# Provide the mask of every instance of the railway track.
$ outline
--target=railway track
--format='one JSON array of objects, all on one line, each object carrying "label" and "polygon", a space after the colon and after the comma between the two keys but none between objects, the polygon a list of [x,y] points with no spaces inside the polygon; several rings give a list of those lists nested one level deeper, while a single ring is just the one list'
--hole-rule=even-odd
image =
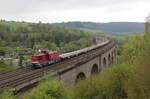
[{"label": "railway track", "polygon": [[[102,51],[100,52],[103,53],[108,50],[113,46],[114,46],[115,43],[113,41],[109,42],[109,43],[105,45],[100,47],[101,48],[97,48],[94,50],[92,50],[88,52],[85,54],[80,55],[69,59],[65,60],[44,68],[33,70],[27,69],[23,68],[25,69],[20,69],[12,71],[13,72],[8,72],[0,74],[0,88],[3,88],[8,87],[13,88],[13,91],[18,91],[22,88],[28,85],[29,84],[31,84],[41,80],[45,74],[49,73],[50,72],[56,72],[56,74],[57,74],[62,71],[63,71],[63,68],[69,68],[68,65],[73,63],[77,63],[81,61],[82,61],[86,60],[85,61],[89,58],[89,59],[98,54],[99,53],[101,53],[98,51]],[[101,50],[98,49],[102,48],[101,49]]]},{"label": "railway track", "polygon": [[12,78],[16,76],[21,75],[27,73],[31,71],[31,69],[25,68],[20,68],[13,71],[11,71],[4,73],[0,74],[0,83],[5,80],[8,79]]}]

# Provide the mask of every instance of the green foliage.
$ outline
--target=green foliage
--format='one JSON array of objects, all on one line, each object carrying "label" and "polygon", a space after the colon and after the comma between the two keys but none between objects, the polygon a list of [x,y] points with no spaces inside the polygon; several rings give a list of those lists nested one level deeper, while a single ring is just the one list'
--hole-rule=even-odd
[{"label": "green foliage", "polygon": [[50,79],[43,82],[35,89],[30,93],[28,93],[30,94],[23,99],[68,99],[66,95],[64,87],[63,88],[62,83],[59,82],[54,80],[55,79],[51,80],[53,79],[50,80]]},{"label": "green foliage", "polygon": [[6,46],[6,42],[4,40],[0,40],[0,46]]},{"label": "green foliage", "polygon": [[56,44],[54,43],[49,43],[46,45],[50,48],[48,49],[54,50],[58,50],[58,48]]},{"label": "green foliage", "polygon": [[0,60],[0,72],[8,71],[9,70],[16,69],[15,66],[14,67],[11,59],[7,60]]},{"label": "green foliage", "polygon": [[15,97],[12,92],[8,90],[5,90],[1,92],[0,95],[0,99],[15,99]]},{"label": "green foliage", "polygon": [[23,55],[28,52],[33,53],[33,49],[29,48],[23,48],[17,47],[19,48],[9,47],[1,47],[0,50],[0,54],[13,53],[18,53],[19,55]]},{"label": "green foliage", "polygon": [[22,56],[20,56],[19,61],[19,66],[22,67],[22,63],[24,59],[24,57]]},{"label": "green foliage", "polygon": [[79,82],[73,92],[73,94],[72,99],[101,99],[98,97],[101,97],[101,94],[98,93],[101,93],[101,89],[99,89],[99,86],[97,84],[95,79],[94,78],[90,78],[88,79],[87,79],[84,81]]},{"label": "green foliage", "polygon": [[71,43],[67,43],[69,44],[65,44],[65,52],[75,51],[76,50],[80,48],[78,45]]},{"label": "green foliage", "polygon": [[[87,32],[86,32],[82,30],[78,30],[73,28],[61,27],[55,26],[48,24],[47,24],[37,23],[39,24],[20,22],[16,22],[0,21],[0,47],[10,46],[11,47],[17,47],[19,46],[25,48],[44,49],[58,50],[59,49],[65,46],[61,46],[62,41],[64,43],[65,43],[67,48],[64,48],[68,51],[72,51],[76,49],[79,49],[85,46],[77,46],[77,44],[75,44],[75,41],[83,41],[83,39],[87,39],[94,35],[94,34]],[[83,45],[87,45],[86,42],[79,42],[79,44],[81,44],[86,43]],[[86,41],[90,44],[91,44],[91,39],[90,41]],[[68,46],[66,45],[69,43],[70,43]],[[76,48],[73,47],[78,47]]]},{"label": "green foliage", "polygon": [[130,36],[128,39],[127,43],[124,44],[121,49],[122,49],[121,55],[122,54],[119,60],[120,64],[121,63],[125,62],[123,63],[133,64],[133,63],[136,58],[141,56],[145,48],[144,45],[145,41],[143,36],[141,35],[132,35],[134,36]]},{"label": "green foliage", "polygon": [[31,30],[31,29],[28,25],[27,23],[21,22],[7,21],[0,21],[0,28],[1,32],[5,32],[3,33],[8,32],[10,32],[8,33],[13,32],[14,33],[21,32],[25,33]]},{"label": "green foliage", "polygon": [[121,66],[117,66],[106,70],[96,77],[95,77],[88,79],[85,81],[80,82],[75,89],[75,94],[74,99],[118,99],[126,97],[125,85],[124,82],[128,79],[129,75],[129,68],[124,65],[119,65]]},{"label": "green foliage", "polygon": [[65,52],[67,52],[74,51],[79,49],[84,48],[93,44],[92,39],[86,38],[83,38],[79,39],[80,40],[69,42],[71,43],[64,44],[65,48]]},{"label": "green foliage", "polygon": [[145,41],[143,45],[144,49],[144,51],[141,51],[142,55],[142,56],[136,59],[133,65],[134,69],[133,67],[133,72],[129,79],[127,83],[127,87],[129,99],[150,99],[150,73],[149,74],[150,68],[150,60],[149,62],[150,56],[150,38],[149,31],[147,31],[148,28],[148,30],[150,29],[150,25],[146,26],[146,31],[145,31],[146,33],[144,37]]},{"label": "green foliage", "polygon": [[148,53],[148,54],[144,56],[134,64],[134,68],[135,66],[133,74],[131,75],[129,80],[128,81],[127,86],[129,99],[149,99],[150,97],[150,73],[149,74],[150,68],[150,63],[149,61],[150,57],[150,53]]}]

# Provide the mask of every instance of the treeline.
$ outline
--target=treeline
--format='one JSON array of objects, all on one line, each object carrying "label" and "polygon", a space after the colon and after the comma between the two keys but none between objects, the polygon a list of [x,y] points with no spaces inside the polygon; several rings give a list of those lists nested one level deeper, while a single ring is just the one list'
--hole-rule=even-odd
[{"label": "treeline", "polygon": [[[4,20],[1,20],[0,23],[0,47],[10,46],[13,47],[17,47],[30,48],[39,49],[46,48],[54,50],[61,49],[66,51],[70,51],[75,50],[89,45],[93,42],[92,41],[91,37],[93,34],[83,31],[71,28],[62,27],[50,25],[51,24],[44,24],[40,22],[36,24],[36,23],[17,22],[12,22],[14,21],[9,22]],[[79,43],[75,43],[76,40]]]}]

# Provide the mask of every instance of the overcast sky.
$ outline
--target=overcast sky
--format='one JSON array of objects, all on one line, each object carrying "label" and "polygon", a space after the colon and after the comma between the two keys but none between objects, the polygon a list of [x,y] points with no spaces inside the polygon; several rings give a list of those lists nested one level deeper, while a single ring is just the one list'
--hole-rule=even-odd
[{"label": "overcast sky", "polygon": [[105,22],[124,21],[141,22],[145,22],[145,18],[150,12],[150,0],[0,0],[0,19],[13,20],[17,21],[21,21],[36,22],[41,21],[46,23],[49,22],[49,23],[56,22],[79,21],[86,21],[101,22]]}]

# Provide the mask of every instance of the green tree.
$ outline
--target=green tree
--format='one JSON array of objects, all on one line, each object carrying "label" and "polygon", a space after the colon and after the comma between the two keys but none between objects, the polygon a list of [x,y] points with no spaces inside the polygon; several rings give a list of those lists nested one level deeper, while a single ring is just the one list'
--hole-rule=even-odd
[{"label": "green tree", "polygon": [[144,46],[145,41],[143,36],[141,35],[134,35],[130,37],[129,36],[127,43],[125,43],[122,47],[123,51],[121,52],[122,54],[119,60],[121,62],[119,63],[124,63],[133,64],[133,63],[136,58],[141,56],[143,51],[144,51],[145,47]]},{"label": "green tree", "polygon": [[150,73],[149,74],[150,68],[150,63],[149,61],[150,57],[150,53],[147,53],[147,55],[143,56],[141,59],[137,60],[135,64],[134,65],[135,69],[134,67],[134,71],[133,73],[130,77],[130,79],[129,79],[127,84],[128,92],[129,99],[149,99],[150,97]]},{"label": "green tree", "polygon": [[5,46],[6,46],[6,42],[4,40],[0,40],[0,47]]},{"label": "green tree", "polygon": [[69,44],[65,44],[65,51],[68,52],[74,51],[79,49],[79,46],[75,44],[71,43],[67,43]]},{"label": "green tree", "polygon": [[56,44],[54,43],[48,43],[47,45],[50,50],[58,50],[58,48]]},{"label": "green tree", "polygon": [[19,66],[22,67],[22,62],[23,64],[24,57],[21,55],[19,59]]},{"label": "green tree", "polygon": [[[149,62],[150,56],[150,37],[149,33],[150,27],[149,23],[146,23],[146,28],[145,33],[146,31],[144,38],[144,43],[142,45],[144,49],[143,51],[139,51],[142,55],[136,59],[133,65],[134,69],[133,67],[133,72],[130,77],[130,78],[127,83],[127,87],[129,99],[150,99],[150,73],[149,74],[150,68],[150,60]],[[140,42],[139,40],[138,42]]]},{"label": "green tree", "polygon": [[66,92],[62,84],[62,83],[59,82],[53,79],[54,80],[49,80],[51,79],[47,80],[43,82],[35,89],[30,93],[29,92],[29,96],[28,94],[24,99],[69,99],[66,97],[68,97],[66,93],[64,92]]}]

